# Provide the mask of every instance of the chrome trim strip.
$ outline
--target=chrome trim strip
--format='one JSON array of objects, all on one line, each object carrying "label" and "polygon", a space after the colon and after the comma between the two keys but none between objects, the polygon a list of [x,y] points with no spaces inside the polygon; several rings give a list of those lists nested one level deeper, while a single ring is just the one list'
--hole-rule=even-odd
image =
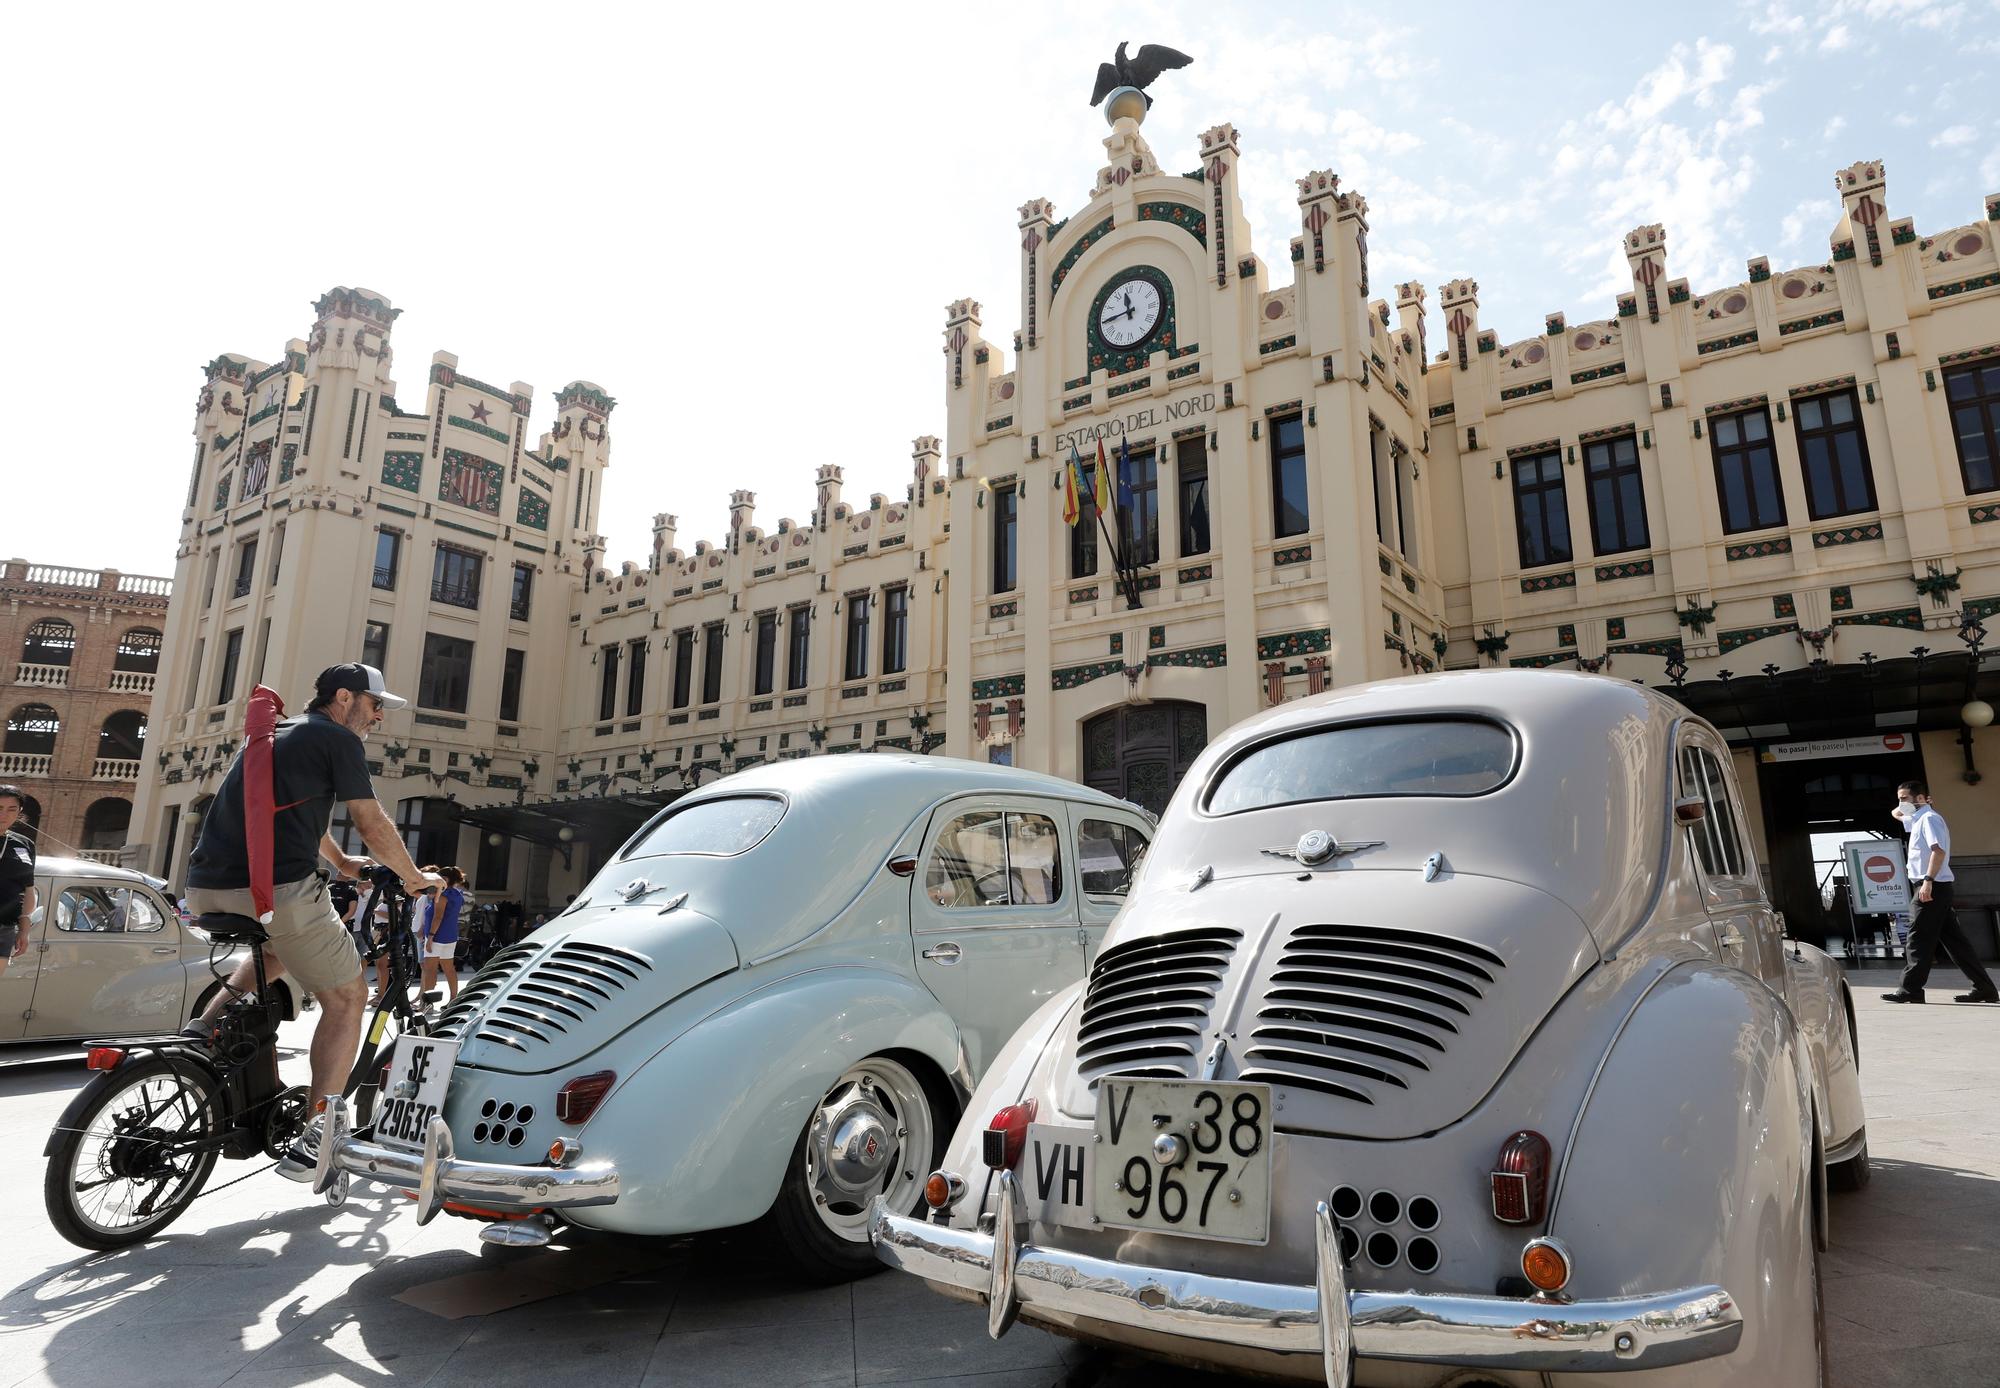
[{"label": "chrome trim strip", "polygon": [[417,1196],[419,1223],[426,1222],[448,1201],[455,1201],[504,1212],[611,1205],[619,1199],[621,1180],[615,1165],[602,1161],[575,1167],[508,1165],[455,1157],[443,1119],[434,1119],[422,1154],[394,1148],[347,1134],[344,1107],[337,1117],[332,1104],[322,1121],[321,1152],[328,1176],[342,1171],[365,1180],[411,1192]]},{"label": "chrome trim strip", "polygon": [[[1330,1303],[1345,1295],[1354,1357],[1527,1372],[1607,1372],[1650,1369],[1711,1359],[1734,1351],[1742,1336],[1743,1314],[1727,1290],[1710,1285],[1640,1296],[1570,1302],[1479,1296],[1375,1292],[1328,1285]],[[1322,1327],[1320,1287],[1258,1282],[1125,1263],[1026,1244],[1013,1260],[1012,1297],[1025,1320],[1069,1330],[1079,1318],[1187,1338],[1321,1358],[1333,1385],[1340,1336]],[[871,1237],[881,1261],[938,1284],[984,1296],[993,1284],[994,1237],[895,1215],[878,1200],[871,1222]],[[1332,1261],[1319,1257],[1320,1273],[1329,1284],[1339,1275],[1337,1236]]]},{"label": "chrome trim strip", "polygon": [[1315,1209],[1316,1287],[1317,1305],[1326,1312],[1320,1316],[1323,1366],[1323,1375],[1328,1388],[1348,1388],[1352,1381],[1355,1357],[1353,1328],[1350,1317],[1350,1303],[1336,1228],[1327,1202],[1319,1201]]}]

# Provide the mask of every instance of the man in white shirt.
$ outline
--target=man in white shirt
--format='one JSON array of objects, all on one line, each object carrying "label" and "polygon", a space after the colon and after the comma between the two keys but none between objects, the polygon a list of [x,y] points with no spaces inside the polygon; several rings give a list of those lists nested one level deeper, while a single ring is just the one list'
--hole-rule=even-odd
[{"label": "man in white shirt", "polygon": [[1915,896],[1916,914],[1910,928],[1907,965],[1898,989],[1881,995],[1891,1003],[1924,1003],[1924,989],[1939,943],[1972,984],[1972,992],[1955,995],[1954,1001],[1965,1003],[2000,1003],[2000,990],[1977,959],[1953,912],[1954,876],[1950,866],[1950,834],[1945,820],[1930,802],[1927,785],[1921,781],[1904,781],[1898,788],[1897,814],[1908,831],[1907,874]]}]

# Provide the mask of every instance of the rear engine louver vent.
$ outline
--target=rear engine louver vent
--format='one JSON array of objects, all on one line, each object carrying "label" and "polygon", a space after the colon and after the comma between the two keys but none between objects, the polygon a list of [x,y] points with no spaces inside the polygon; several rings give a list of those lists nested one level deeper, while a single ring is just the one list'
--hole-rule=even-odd
[{"label": "rear engine louver vent", "polygon": [[[462,1031],[470,1026],[476,1039],[497,1043],[524,1053],[574,1029],[652,971],[652,964],[640,954],[599,944],[570,941],[541,954],[524,968],[527,958],[508,962],[508,971],[461,1016],[454,1016],[468,1001],[464,996],[442,1020]],[[476,988],[506,956],[497,956],[474,982]]]},{"label": "rear engine louver vent", "polygon": [[1191,1078],[1209,1014],[1242,932],[1224,926],[1179,931],[1124,943],[1103,952],[1092,969],[1078,1031],[1077,1061],[1082,1074],[1089,1083],[1108,1074]]},{"label": "rear engine louver vent", "polygon": [[1240,1078],[1313,1091],[1369,1105],[1386,1090],[1409,1090],[1430,1068],[1430,1059],[1444,1052],[1505,965],[1498,955],[1483,947],[1432,933],[1381,926],[1318,924],[1298,927],[1288,941],[1260,1005]]},{"label": "rear engine louver vent", "polygon": [[469,1019],[478,1012],[482,1004],[500,992],[509,978],[519,971],[537,952],[539,945],[522,942],[508,947],[495,954],[464,987],[457,998],[439,1015],[434,1026],[433,1035],[449,1038],[459,1037]]}]

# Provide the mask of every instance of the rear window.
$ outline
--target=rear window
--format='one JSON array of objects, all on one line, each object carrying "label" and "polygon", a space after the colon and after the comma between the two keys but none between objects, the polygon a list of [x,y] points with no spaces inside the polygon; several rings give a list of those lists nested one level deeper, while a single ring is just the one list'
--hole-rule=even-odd
[{"label": "rear window", "polygon": [[624,860],[678,854],[733,856],[748,851],[766,838],[785,814],[785,801],[767,796],[736,796],[703,801],[671,814],[648,829],[625,850]]},{"label": "rear window", "polygon": [[1495,789],[1511,776],[1517,755],[1514,736],[1505,728],[1485,721],[1429,719],[1335,727],[1299,735],[1256,748],[1229,766],[1208,797],[1207,812],[1217,816],[1281,805],[1324,800],[1398,796],[1475,796]]}]

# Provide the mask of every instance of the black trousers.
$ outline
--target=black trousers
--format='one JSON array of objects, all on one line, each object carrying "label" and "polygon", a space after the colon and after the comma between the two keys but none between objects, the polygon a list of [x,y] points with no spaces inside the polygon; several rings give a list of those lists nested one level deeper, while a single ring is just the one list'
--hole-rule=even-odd
[{"label": "black trousers", "polygon": [[1973,992],[1988,996],[1995,995],[1996,985],[1978,960],[1967,938],[1959,926],[1953,908],[1954,882],[1932,883],[1932,900],[1921,904],[1911,924],[1908,946],[1908,963],[1901,979],[1901,990],[1916,996],[1922,996],[1940,942],[1951,960],[1971,982]]}]

